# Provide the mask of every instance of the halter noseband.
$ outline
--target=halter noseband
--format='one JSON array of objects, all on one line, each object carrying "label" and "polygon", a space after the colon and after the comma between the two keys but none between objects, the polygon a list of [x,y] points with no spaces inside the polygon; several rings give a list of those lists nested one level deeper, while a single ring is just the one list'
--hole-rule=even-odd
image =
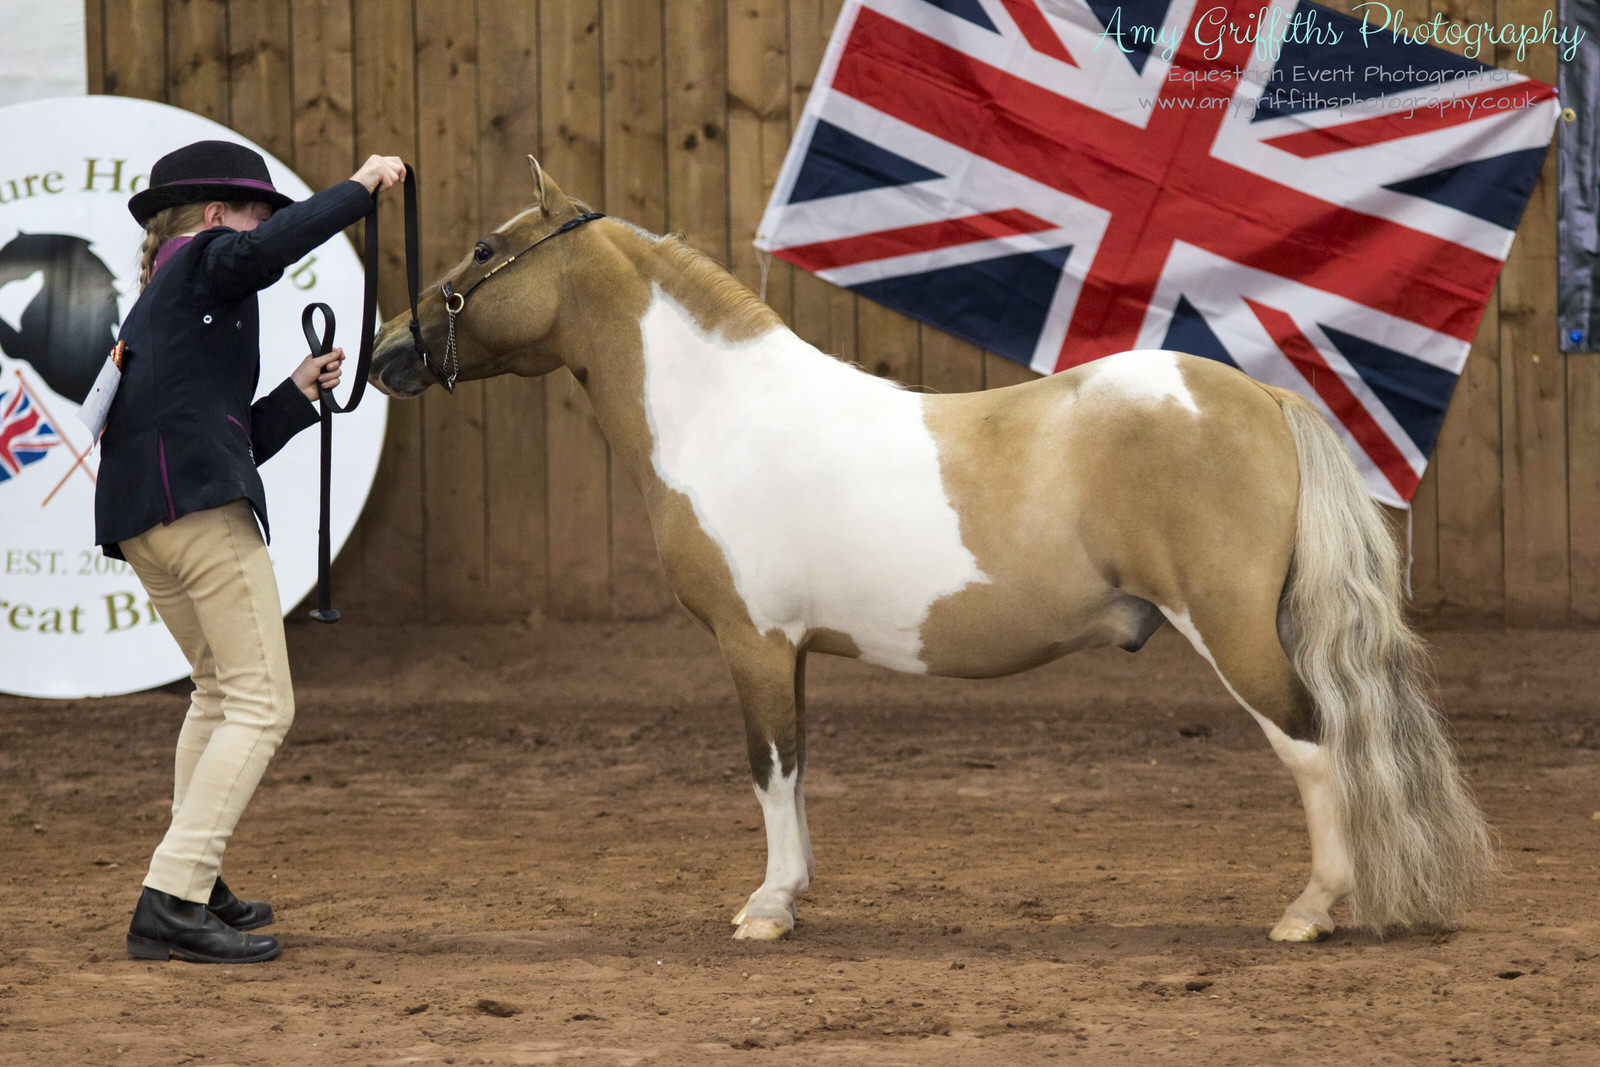
[{"label": "halter noseband", "polygon": [[436,368],[429,359],[428,351],[422,340],[421,329],[414,307],[410,325],[414,346],[424,366],[447,391],[452,391],[459,370],[456,342],[456,317],[464,312],[466,298],[477,288],[509,265],[547,241],[589,222],[606,217],[602,212],[586,212],[571,219],[525,248],[502,261],[475,281],[463,292],[456,292],[448,280],[442,284],[441,291],[447,316],[447,334],[445,356],[442,366]]}]

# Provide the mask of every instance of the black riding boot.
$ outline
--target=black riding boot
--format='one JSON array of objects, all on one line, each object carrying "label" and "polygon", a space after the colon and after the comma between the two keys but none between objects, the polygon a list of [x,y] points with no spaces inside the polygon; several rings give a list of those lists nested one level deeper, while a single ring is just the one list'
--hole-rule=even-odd
[{"label": "black riding boot", "polygon": [[206,907],[211,913],[236,930],[246,931],[272,924],[275,920],[271,905],[264,901],[248,901],[239,899],[219,876],[215,882]]},{"label": "black riding boot", "polygon": [[270,936],[243,933],[231,927],[209,911],[206,905],[189,901],[145,886],[138,902],[127,937],[127,950],[134,958],[164,960],[171,958],[203,963],[254,963],[272,959],[280,953],[279,943]]}]

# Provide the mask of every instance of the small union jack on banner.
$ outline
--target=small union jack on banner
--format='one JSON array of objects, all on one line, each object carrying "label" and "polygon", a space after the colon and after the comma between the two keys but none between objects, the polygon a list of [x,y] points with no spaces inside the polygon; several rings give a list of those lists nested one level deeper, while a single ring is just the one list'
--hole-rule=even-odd
[{"label": "small union jack on banner", "polygon": [[1415,492],[1481,316],[1543,162],[1559,107],[1552,87],[1402,38],[1314,4],[1280,0],[851,0],[842,13],[757,236],[757,246],[831,281],[1047,374],[1128,348],[1172,348],[1232,363],[1262,381],[1299,390],[1331,417],[1378,500],[1402,506]]},{"label": "small union jack on banner", "polygon": [[19,474],[22,468],[46,457],[49,451],[62,443],[62,438],[43,413],[18,373],[15,389],[0,393],[0,484]]}]

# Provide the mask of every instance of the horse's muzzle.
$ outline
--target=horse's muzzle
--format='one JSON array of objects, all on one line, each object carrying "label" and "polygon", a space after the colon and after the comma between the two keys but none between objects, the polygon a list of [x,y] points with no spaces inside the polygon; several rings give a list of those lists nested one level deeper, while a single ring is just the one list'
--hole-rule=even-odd
[{"label": "horse's muzzle", "polygon": [[404,321],[386,326],[381,332],[375,346],[368,381],[385,395],[400,398],[414,397],[420,395],[436,382],[434,376],[427,371],[417,354]]}]

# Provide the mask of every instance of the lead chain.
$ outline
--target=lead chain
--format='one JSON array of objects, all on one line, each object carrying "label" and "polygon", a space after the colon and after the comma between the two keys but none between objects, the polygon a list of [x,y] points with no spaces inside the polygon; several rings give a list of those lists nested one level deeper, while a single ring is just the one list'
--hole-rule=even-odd
[{"label": "lead chain", "polygon": [[447,340],[444,364],[445,380],[446,387],[452,387],[455,381],[458,369],[457,358],[456,327],[456,314],[448,311],[447,307]]}]

